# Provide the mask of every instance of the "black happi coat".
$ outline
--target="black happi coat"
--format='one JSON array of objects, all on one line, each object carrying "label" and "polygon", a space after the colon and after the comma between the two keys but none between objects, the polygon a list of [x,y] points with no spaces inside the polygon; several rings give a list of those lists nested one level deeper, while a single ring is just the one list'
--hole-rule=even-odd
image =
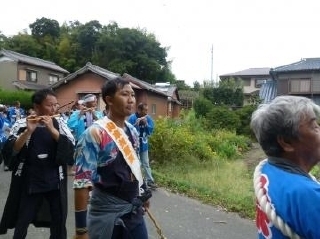
[{"label": "black happi coat", "polygon": [[[25,160],[27,153],[27,147],[25,144],[17,156],[17,157],[13,165],[10,188],[0,224],[0,234],[6,234],[8,229],[15,228],[19,210],[20,198],[22,190],[22,187],[25,187],[26,174],[25,173],[27,165],[25,164]],[[59,184],[60,193],[61,197],[62,213],[63,219],[61,222],[64,226],[66,221],[68,208],[67,187],[67,163],[71,156],[73,158],[74,146],[70,140],[64,135],[60,133],[59,139],[56,146],[55,158],[57,165],[61,165],[63,169],[59,176],[60,179]],[[50,210],[49,205],[46,200],[43,200],[37,211],[36,215],[32,222],[36,227],[50,227],[51,223]],[[54,122],[56,128],[60,126],[56,126],[57,122]],[[12,145],[13,147],[14,142],[13,140]]]}]

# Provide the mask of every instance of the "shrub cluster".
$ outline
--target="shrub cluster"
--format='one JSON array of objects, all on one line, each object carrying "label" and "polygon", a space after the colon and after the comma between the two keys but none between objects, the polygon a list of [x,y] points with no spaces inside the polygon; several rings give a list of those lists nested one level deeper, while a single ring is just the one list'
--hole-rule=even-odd
[{"label": "shrub cluster", "polygon": [[33,92],[25,91],[24,90],[14,91],[4,90],[0,88],[0,104],[11,105],[16,101],[20,101],[21,105],[21,108],[27,109],[32,108],[31,97],[31,96]]},{"label": "shrub cluster", "polygon": [[204,121],[200,120],[195,117],[194,111],[190,111],[187,113],[182,113],[181,117],[178,121],[165,118],[162,118],[155,121],[155,125],[156,125],[154,133],[150,138],[150,156],[155,162],[160,163],[172,162],[178,163],[182,160],[197,160],[201,161],[218,160],[229,160],[235,158],[250,147],[250,141],[248,137],[236,135],[235,132],[226,130],[204,129],[203,124]]},{"label": "shrub cluster", "polygon": [[196,117],[203,122],[203,126],[208,130],[219,129],[225,129],[231,131],[235,131],[239,135],[244,135],[254,139],[253,133],[250,128],[250,124],[251,116],[253,112],[257,107],[257,105],[248,105],[241,107],[237,108],[233,108],[229,106],[223,105],[215,105],[211,103],[208,99],[199,97],[195,100],[194,105],[194,109]]}]

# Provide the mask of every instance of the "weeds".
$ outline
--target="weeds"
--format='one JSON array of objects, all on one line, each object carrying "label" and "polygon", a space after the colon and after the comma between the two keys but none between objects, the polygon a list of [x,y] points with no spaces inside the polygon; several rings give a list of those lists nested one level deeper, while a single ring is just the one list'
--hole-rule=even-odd
[{"label": "weeds", "polygon": [[[237,212],[240,216],[253,219],[254,215],[254,195],[252,187],[252,176],[242,158],[244,152],[249,150],[250,140],[244,136],[239,136],[234,132],[223,130],[206,131],[201,129],[201,121],[195,121],[191,115],[177,122],[166,119],[157,120],[156,125],[155,132],[150,140],[150,157],[152,160],[152,167],[157,183],[172,190],[200,200],[206,203],[213,205],[220,206],[227,211]],[[197,132],[194,132],[194,128],[197,128]]]}]

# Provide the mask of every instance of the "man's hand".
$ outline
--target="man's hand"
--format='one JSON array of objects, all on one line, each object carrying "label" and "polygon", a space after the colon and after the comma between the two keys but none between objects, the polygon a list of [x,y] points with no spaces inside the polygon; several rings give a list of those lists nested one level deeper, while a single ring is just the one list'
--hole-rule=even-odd
[{"label": "man's hand", "polygon": [[147,124],[147,118],[146,117],[142,117],[140,121],[141,122],[144,124]]},{"label": "man's hand", "polygon": [[146,117],[139,117],[141,118],[137,118],[135,125],[140,125],[141,124],[146,125],[147,124],[147,120]]},{"label": "man's hand", "polygon": [[35,131],[33,130],[35,130],[37,126],[39,121],[36,115],[31,115],[26,118],[27,126],[27,130],[31,133]]},{"label": "man's hand", "polygon": [[86,109],[87,108],[82,108],[79,113],[79,117],[80,119],[82,115],[85,115]]},{"label": "man's hand", "polygon": [[143,208],[148,209],[150,208],[150,200],[149,199],[143,203]]},{"label": "man's hand", "polygon": [[50,116],[41,116],[39,122],[40,123],[46,126],[47,129],[51,131],[54,129],[55,129],[53,124],[52,117]]}]

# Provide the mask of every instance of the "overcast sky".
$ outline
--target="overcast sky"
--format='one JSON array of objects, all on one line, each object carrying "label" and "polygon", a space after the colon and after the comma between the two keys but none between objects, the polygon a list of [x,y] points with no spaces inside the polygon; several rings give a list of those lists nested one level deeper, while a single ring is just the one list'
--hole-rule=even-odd
[{"label": "overcast sky", "polygon": [[320,0],[289,0],[199,0],[195,1],[187,0],[94,0],[90,1],[76,0],[57,0],[53,1],[25,0],[3,0],[1,3],[0,30],[4,35],[9,36],[29,28],[28,26],[39,18],[44,17],[56,20],[60,23],[78,20],[83,24],[92,20],[97,20],[103,25],[107,25],[112,21],[117,22],[120,27],[143,28],[154,34],[163,47],[170,47],[167,60],[172,60],[172,71],[176,76],[178,80],[183,80],[192,87],[194,81],[215,80],[220,75],[257,67],[275,67],[296,62],[303,58],[320,57]]}]

